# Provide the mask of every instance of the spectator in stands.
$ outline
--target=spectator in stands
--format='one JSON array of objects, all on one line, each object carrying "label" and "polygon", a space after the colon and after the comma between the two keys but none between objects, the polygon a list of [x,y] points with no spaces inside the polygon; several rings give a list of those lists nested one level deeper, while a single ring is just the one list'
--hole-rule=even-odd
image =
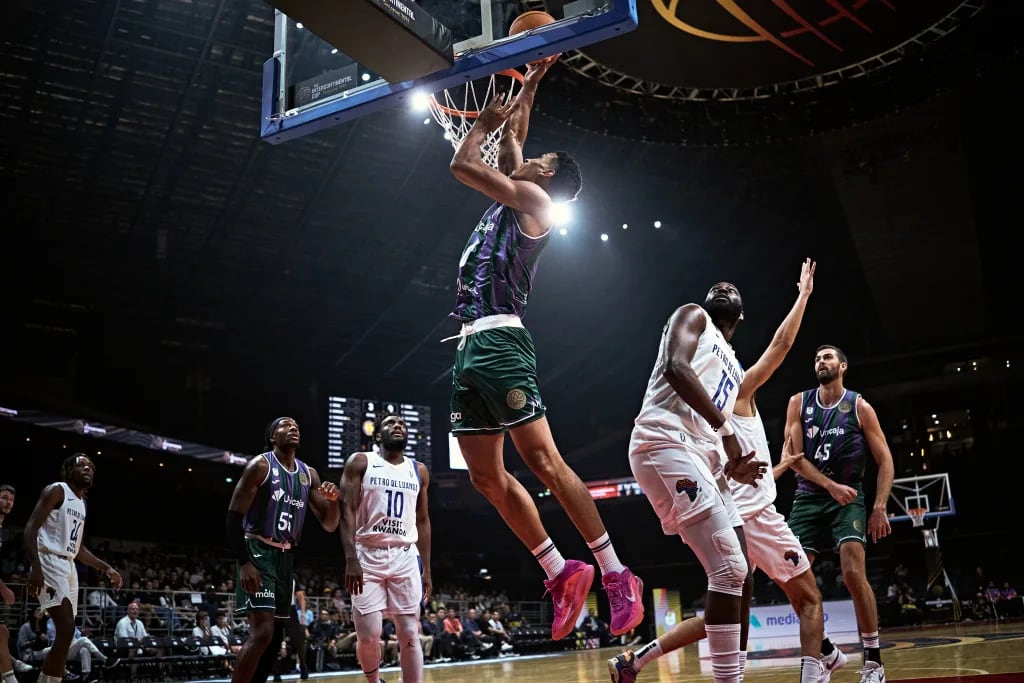
[{"label": "spectator in stands", "polygon": [[399,642],[395,622],[390,618],[386,618],[382,619],[381,646],[382,658],[380,668],[389,667],[398,665],[398,656]]},{"label": "spectator in stands", "polygon": [[18,633],[18,658],[27,663],[36,664],[41,664],[45,657],[44,651],[48,648],[49,644],[46,634],[46,622],[50,620],[41,607],[37,607],[21,626]]},{"label": "spectator in stands", "polygon": [[494,642],[499,643],[499,648],[502,653],[510,652],[514,648],[511,635],[506,629],[501,617],[502,611],[499,609],[491,611],[485,611],[482,619],[485,625],[485,632],[491,637]]},{"label": "spectator in stands", "polygon": [[205,611],[201,611],[197,614],[195,626],[192,631],[193,637],[202,639],[208,644],[201,647],[200,650],[201,654],[208,655],[221,656],[227,654],[227,649],[224,645],[216,644],[215,636],[209,623],[209,619],[208,615]]},{"label": "spectator in stands", "polygon": [[996,604],[997,614],[1004,618],[1020,616],[1022,611],[1022,605],[1017,593],[1008,581],[1004,581],[1002,589],[1000,591],[1000,597]]},{"label": "spectator in stands", "polygon": [[214,638],[229,651],[232,653],[236,653],[241,649],[241,645],[232,645],[232,635],[231,630],[228,624],[226,615],[222,612],[216,614],[216,623],[211,628],[211,632]]},{"label": "spectator in stands", "polygon": [[[94,660],[101,665],[107,663],[107,658],[92,641],[90,637],[86,636],[76,625],[73,635],[71,644],[69,648],[67,658],[67,662],[79,661],[81,677],[86,683],[90,683],[96,679],[92,676],[92,665]],[[51,646],[56,636],[56,631],[53,620],[47,620],[47,641]],[[44,651],[44,657],[49,648]]]},{"label": "spectator in stands", "polygon": [[310,635],[308,642],[309,651],[321,665],[336,662],[338,657],[337,638],[339,630],[336,624],[332,621],[330,612],[326,608],[320,610],[318,618],[309,629]]},{"label": "spectator in stands", "polygon": [[471,652],[483,654],[492,649],[494,644],[493,639],[482,630],[478,621],[477,609],[471,606],[467,612],[467,616],[460,619],[463,627],[463,638]]},{"label": "spectator in stands", "polygon": [[438,649],[440,661],[445,662],[454,659],[459,642],[457,635],[449,631],[446,625],[447,617],[447,611],[443,606],[434,613],[430,613],[428,618],[433,628],[435,639],[435,645]]},{"label": "spectator in stands", "polygon": [[116,601],[109,592],[108,587],[108,583],[104,577],[97,580],[97,587],[88,592],[87,603],[95,612],[100,621],[104,623],[111,621],[119,615],[121,611]]},{"label": "spectator in stands", "polygon": [[433,647],[434,638],[432,634],[427,632],[424,627],[425,619],[421,619],[419,622],[419,637],[421,648],[424,654],[425,663],[431,661],[431,654]]}]

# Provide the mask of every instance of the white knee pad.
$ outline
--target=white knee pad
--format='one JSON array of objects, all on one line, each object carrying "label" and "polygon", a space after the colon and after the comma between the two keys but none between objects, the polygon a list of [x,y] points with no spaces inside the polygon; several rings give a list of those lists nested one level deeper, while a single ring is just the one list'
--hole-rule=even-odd
[{"label": "white knee pad", "polygon": [[745,579],[748,572],[748,566],[737,537],[725,509],[719,509],[704,519],[686,528],[681,536],[698,557],[708,577],[708,590],[741,597]]}]

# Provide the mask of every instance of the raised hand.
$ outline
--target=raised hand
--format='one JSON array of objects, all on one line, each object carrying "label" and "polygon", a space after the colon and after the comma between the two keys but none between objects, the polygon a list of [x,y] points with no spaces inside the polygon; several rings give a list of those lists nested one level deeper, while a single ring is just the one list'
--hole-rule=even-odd
[{"label": "raised hand", "polygon": [[799,280],[797,284],[799,293],[805,295],[810,295],[813,290],[813,279],[816,266],[816,262],[807,257],[801,267],[801,271]]},{"label": "raised hand", "polygon": [[474,125],[483,127],[488,131],[494,131],[511,116],[515,109],[518,103],[518,99],[511,97],[510,93],[499,92],[495,94],[487,104],[480,112]]}]

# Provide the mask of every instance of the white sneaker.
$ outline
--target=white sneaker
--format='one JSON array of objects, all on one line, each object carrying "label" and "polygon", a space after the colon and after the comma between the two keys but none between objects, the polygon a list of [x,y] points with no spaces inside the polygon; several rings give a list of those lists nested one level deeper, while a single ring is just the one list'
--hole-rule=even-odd
[{"label": "white sneaker", "polygon": [[860,683],[885,683],[886,679],[883,665],[874,662],[868,661],[860,671],[861,676]]},{"label": "white sneaker", "polygon": [[832,653],[827,656],[822,657],[822,663],[824,671],[818,679],[818,683],[828,683],[832,674],[848,663],[848,657],[836,646]]}]

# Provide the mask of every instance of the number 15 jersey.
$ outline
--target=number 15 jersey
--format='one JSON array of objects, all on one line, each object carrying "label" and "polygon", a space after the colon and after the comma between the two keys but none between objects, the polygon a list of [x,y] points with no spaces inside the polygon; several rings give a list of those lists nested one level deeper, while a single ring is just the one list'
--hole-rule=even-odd
[{"label": "number 15 jersey", "polygon": [[416,523],[416,507],[420,486],[418,467],[414,459],[405,456],[399,464],[392,464],[375,452],[366,452],[367,466],[362,480],[360,501],[357,513],[355,539],[357,543],[372,547],[395,547],[413,545],[418,539]]},{"label": "number 15 jersey", "polygon": [[[662,334],[657,360],[651,374],[640,411],[635,421],[635,425],[653,428],[667,432],[673,440],[679,439],[681,431],[711,441],[717,441],[718,436],[709,423],[677,394],[663,374],[670,360],[667,356],[667,343],[671,328],[667,322]],[[706,321],[704,332],[700,336],[690,365],[713,402],[727,419],[732,413],[739,388],[744,376],[744,372],[738,361],[732,348],[705,310],[701,309]]]}]

